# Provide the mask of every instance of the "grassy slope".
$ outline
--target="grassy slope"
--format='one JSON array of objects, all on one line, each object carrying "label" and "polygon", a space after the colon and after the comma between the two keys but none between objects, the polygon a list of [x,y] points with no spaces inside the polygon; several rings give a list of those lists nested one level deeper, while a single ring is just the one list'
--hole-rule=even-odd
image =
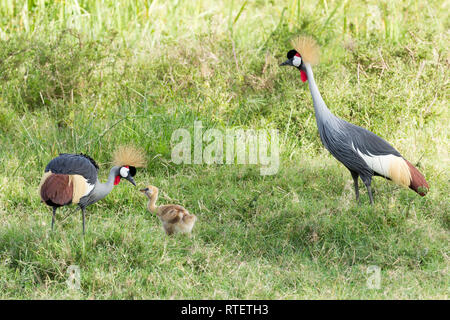
[{"label": "grassy slope", "polygon": [[[52,5],[39,1],[27,1],[17,5],[0,0],[0,158],[0,298],[448,298],[449,237],[448,164],[448,5],[438,0],[424,6],[419,1],[381,2],[377,11],[353,1],[288,2],[275,5],[267,1],[250,1],[243,7],[238,3],[180,2],[176,4],[134,2],[128,6],[96,1],[67,1]],[[374,180],[376,206],[370,208],[365,190],[361,190],[363,206],[355,206],[351,177],[346,170],[324,151],[319,141],[308,88],[300,82],[297,71],[277,67],[289,48],[289,38],[301,32],[315,35],[322,47],[322,63],[315,68],[315,78],[331,111],[388,139],[410,162],[417,163],[431,185],[431,192],[423,198],[380,179]],[[50,209],[40,203],[36,189],[46,163],[59,152],[87,152],[101,163],[101,179],[105,179],[114,145],[131,141],[146,148],[151,162],[136,178],[140,187],[152,182],[162,190],[161,203],[174,202],[182,204],[200,217],[192,236],[165,237],[155,217],[146,212],[144,198],[126,182],[120,184],[106,199],[88,209],[87,235],[82,240],[80,214],[58,219],[56,234],[49,234]],[[177,127],[192,130],[193,120],[201,119],[206,128],[269,127],[280,129],[282,162],[278,175],[263,178],[255,166],[176,165],[170,162],[170,136]],[[82,274],[82,292],[68,290],[65,283],[67,266],[79,264]],[[370,264],[382,267],[382,289],[368,290],[366,284],[366,269]]]}]

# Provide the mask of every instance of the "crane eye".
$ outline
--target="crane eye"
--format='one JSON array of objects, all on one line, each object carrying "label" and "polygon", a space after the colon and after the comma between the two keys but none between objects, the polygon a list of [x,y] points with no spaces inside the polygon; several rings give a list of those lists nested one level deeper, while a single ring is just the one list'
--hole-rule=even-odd
[{"label": "crane eye", "polygon": [[125,167],[122,167],[120,170],[120,175],[124,178],[126,178],[127,177],[129,173],[129,169]]},{"label": "crane eye", "polygon": [[292,62],[295,67],[299,67],[300,66],[302,61],[301,57],[300,57],[296,55],[293,58]]}]

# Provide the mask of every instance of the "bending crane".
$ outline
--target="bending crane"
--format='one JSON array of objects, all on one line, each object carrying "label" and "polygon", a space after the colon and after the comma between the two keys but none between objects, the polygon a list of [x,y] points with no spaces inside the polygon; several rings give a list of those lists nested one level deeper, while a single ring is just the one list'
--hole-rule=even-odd
[{"label": "bending crane", "polygon": [[90,157],[83,154],[70,154],[64,153],[51,160],[45,168],[45,172],[41,180],[39,191],[42,201],[53,208],[53,213],[51,227],[53,230],[57,208],[71,204],[77,204],[82,211],[83,235],[85,232],[85,208],[90,205],[106,197],[119,182],[123,178],[135,185],[133,177],[136,173],[136,167],[143,166],[144,162],[142,155],[139,151],[128,147],[122,147],[117,150],[115,154],[115,165],[111,169],[106,183],[101,183],[98,179],[98,164]]}]

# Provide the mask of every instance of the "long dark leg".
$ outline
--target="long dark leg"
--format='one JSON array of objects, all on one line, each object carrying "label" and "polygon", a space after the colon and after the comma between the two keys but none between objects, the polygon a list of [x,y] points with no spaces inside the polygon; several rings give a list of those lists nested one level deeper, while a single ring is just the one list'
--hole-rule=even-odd
[{"label": "long dark leg", "polygon": [[56,211],[57,207],[52,207],[53,209],[52,218],[51,229],[53,232],[55,219]]},{"label": "long dark leg", "polygon": [[81,208],[82,212],[82,218],[83,232],[83,236],[85,233],[85,208],[83,207]]},{"label": "long dark leg", "polygon": [[373,206],[373,197],[371,187],[371,181],[372,177],[366,177],[363,181],[366,186],[369,196],[371,206],[372,204]]},{"label": "long dark leg", "polygon": [[354,180],[354,184],[356,199],[357,203],[359,203],[359,189],[358,182],[359,174],[357,172],[351,171],[350,170],[353,180]]}]

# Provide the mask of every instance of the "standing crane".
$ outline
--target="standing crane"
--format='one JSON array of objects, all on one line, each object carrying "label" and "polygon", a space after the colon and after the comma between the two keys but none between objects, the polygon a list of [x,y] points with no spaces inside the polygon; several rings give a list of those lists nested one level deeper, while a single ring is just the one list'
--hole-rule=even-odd
[{"label": "standing crane", "polygon": [[92,158],[84,154],[71,154],[63,153],[49,162],[45,169],[39,188],[41,200],[53,209],[51,228],[53,230],[57,208],[71,204],[77,204],[82,212],[83,236],[85,233],[85,208],[90,205],[106,197],[112,190],[114,185],[118,185],[122,177],[136,186],[133,177],[136,173],[136,167],[140,167],[144,166],[145,162],[142,152],[132,147],[125,146],[118,148],[114,154],[114,165],[111,169],[106,183],[101,183],[98,179],[98,165]]},{"label": "standing crane", "polygon": [[361,178],[367,189],[371,204],[373,204],[373,197],[371,187],[372,176],[380,176],[390,180],[402,186],[410,188],[422,196],[428,192],[429,186],[424,177],[408,160],[404,159],[400,153],[387,142],[373,133],[363,128],[345,121],[331,113],[321,96],[315,82],[311,65],[317,64],[319,49],[314,39],[307,37],[300,37],[292,41],[293,49],[286,54],[288,59],[279,66],[292,66],[299,69],[302,82],[308,81],[310,92],[312,96],[316,120],[321,140],[327,150],[350,171],[353,179],[357,202],[359,202],[358,178]]}]

